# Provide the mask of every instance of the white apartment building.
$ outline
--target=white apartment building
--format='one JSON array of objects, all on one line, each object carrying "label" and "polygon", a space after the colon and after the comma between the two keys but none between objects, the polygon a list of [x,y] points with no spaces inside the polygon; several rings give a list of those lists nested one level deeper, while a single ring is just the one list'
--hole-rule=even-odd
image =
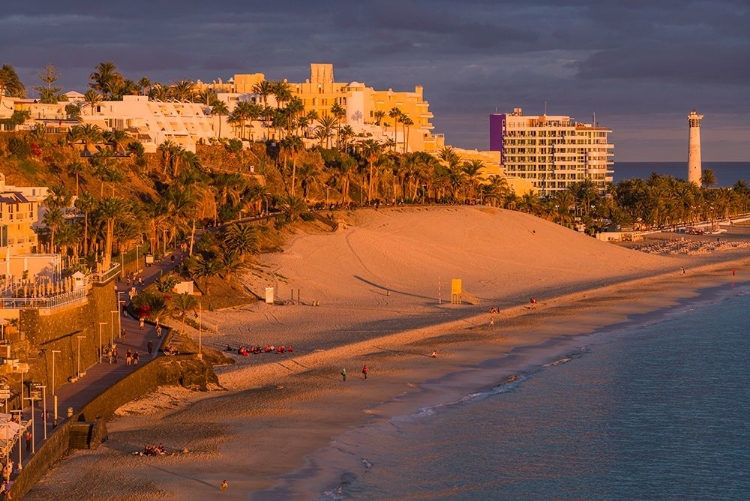
[{"label": "white apartment building", "polygon": [[612,182],[613,146],[608,140],[610,129],[593,124],[579,123],[567,116],[524,116],[521,108],[515,108],[512,114],[490,114],[490,151],[500,151],[502,167],[506,176],[525,179],[531,182],[541,196],[550,196],[586,179],[591,180],[600,192],[604,193],[607,183]]}]

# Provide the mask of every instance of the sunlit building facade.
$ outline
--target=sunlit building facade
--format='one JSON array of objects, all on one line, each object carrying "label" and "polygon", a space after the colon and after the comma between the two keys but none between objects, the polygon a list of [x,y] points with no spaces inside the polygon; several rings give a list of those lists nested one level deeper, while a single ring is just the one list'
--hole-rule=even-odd
[{"label": "sunlit building facade", "polygon": [[612,182],[613,147],[608,138],[610,129],[593,124],[580,123],[567,116],[524,116],[521,108],[515,108],[512,114],[490,114],[490,150],[500,151],[502,168],[507,176],[529,180],[541,196],[550,196],[584,180],[590,180],[600,192],[604,193],[607,183]]}]

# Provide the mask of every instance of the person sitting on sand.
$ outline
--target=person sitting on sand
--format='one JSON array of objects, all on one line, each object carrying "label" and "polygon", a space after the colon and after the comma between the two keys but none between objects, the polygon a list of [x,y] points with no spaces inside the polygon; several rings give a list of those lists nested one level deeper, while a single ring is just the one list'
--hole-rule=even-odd
[{"label": "person sitting on sand", "polygon": [[438,357],[437,356],[437,352],[435,349],[432,353],[431,357],[434,358]]},{"label": "person sitting on sand", "polygon": [[280,345],[277,350],[278,355],[279,354],[283,354],[285,352],[285,348],[284,345]]},{"label": "person sitting on sand", "polygon": [[291,353],[293,352],[293,347],[294,346],[290,345],[287,347],[287,351]]}]

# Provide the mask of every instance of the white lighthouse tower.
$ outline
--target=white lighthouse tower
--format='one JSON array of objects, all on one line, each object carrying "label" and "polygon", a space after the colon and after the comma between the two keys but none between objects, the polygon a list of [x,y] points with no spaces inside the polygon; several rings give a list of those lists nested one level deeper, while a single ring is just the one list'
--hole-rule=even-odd
[{"label": "white lighthouse tower", "polygon": [[694,183],[699,186],[701,185],[702,170],[701,161],[700,127],[700,123],[704,116],[698,114],[694,108],[688,116],[689,128],[688,172],[688,181]]}]

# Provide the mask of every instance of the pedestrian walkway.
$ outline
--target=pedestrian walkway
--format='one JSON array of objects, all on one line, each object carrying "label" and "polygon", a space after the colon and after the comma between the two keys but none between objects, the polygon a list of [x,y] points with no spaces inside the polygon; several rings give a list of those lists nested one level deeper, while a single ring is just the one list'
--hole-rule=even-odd
[{"label": "pedestrian walkway", "polygon": [[[125,316],[119,311],[121,325],[125,332],[124,337],[106,332],[106,339],[101,340],[105,346],[109,344],[109,338],[113,335],[118,354],[117,363],[109,363],[107,356],[100,357],[100,361],[92,366],[81,370],[87,374],[74,383],[68,382],[56,388],[54,393],[58,398],[58,425],[68,420],[67,411],[70,407],[76,412],[118,381],[160,355],[158,348],[162,339],[157,338],[156,326],[146,323],[144,330],[140,329],[138,320],[129,315]],[[144,267],[142,272],[137,275],[144,280],[144,285],[133,285],[139,292],[163,274],[173,269],[181,262],[182,252],[176,251],[149,267]],[[42,402],[35,402],[32,450],[41,445],[44,440],[44,407]],[[54,413],[52,388],[46,388],[47,430],[48,438],[54,431],[53,423]],[[127,301],[129,287],[123,278],[114,282],[123,299]],[[139,365],[126,365],[126,353],[128,349],[139,354]],[[25,441],[19,441],[18,447],[24,447],[22,457],[24,466],[33,455],[25,450]],[[23,414],[23,421],[31,419],[32,407],[25,407]],[[147,346],[150,340],[153,344],[153,353],[149,356]]]}]

